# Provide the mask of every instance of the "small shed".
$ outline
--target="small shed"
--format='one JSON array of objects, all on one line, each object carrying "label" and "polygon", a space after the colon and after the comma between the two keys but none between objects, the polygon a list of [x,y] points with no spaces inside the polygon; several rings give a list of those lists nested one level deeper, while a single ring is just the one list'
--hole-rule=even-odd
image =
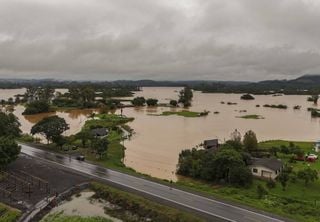
[{"label": "small shed", "polygon": [[253,175],[262,178],[271,179],[275,179],[280,173],[282,170],[284,165],[282,161],[274,158],[252,158],[252,162],[250,166],[249,164],[249,167]]},{"label": "small shed", "polygon": [[215,150],[219,148],[219,144],[218,139],[213,139],[209,140],[204,140],[204,143],[203,144],[204,148],[208,150],[209,149],[213,149]]},{"label": "small shed", "polygon": [[95,128],[97,129],[93,129],[92,128],[91,133],[94,137],[104,137],[108,135],[109,131],[107,128]]}]

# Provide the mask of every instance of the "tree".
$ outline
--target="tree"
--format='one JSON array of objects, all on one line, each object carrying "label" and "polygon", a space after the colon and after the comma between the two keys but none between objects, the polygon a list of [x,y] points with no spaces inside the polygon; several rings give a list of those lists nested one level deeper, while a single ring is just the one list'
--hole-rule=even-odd
[{"label": "tree", "polygon": [[82,130],[78,133],[76,134],[76,138],[81,140],[82,145],[85,149],[88,140],[92,140],[93,138],[93,136],[89,130],[84,130],[84,129]]},{"label": "tree", "polygon": [[257,186],[257,190],[258,198],[261,199],[268,194],[268,191],[263,185],[259,184]]},{"label": "tree", "polygon": [[243,143],[245,149],[250,152],[257,150],[258,146],[257,137],[256,139],[256,134],[251,130],[250,130],[246,132],[244,136]]},{"label": "tree", "polygon": [[132,104],[135,106],[144,106],[146,101],[144,97],[137,97],[132,100]]},{"label": "tree", "polygon": [[156,106],[158,102],[158,101],[159,100],[150,98],[146,100],[147,105],[150,106]]},{"label": "tree", "polygon": [[184,107],[188,107],[191,106],[191,102],[193,97],[193,93],[190,87],[184,87],[184,89],[179,92],[179,100],[178,102],[183,104]]},{"label": "tree", "polygon": [[17,117],[14,114],[10,113],[5,113],[0,111],[0,136],[6,136],[4,137],[10,136],[17,137],[20,135],[21,131],[19,127],[20,127],[20,124]]},{"label": "tree", "polygon": [[14,137],[2,137],[4,136],[0,137],[0,168],[2,168],[4,167],[13,161],[17,158],[20,152],[21,147],[15,142]]},{"label": "tree", "polygon": [[105,137],[103,138],[95,138],[92,142],[92,149],[95,150],[98,155],[99,155],[100,159],[102,158],[102,157],[106,152],[107,151],[109,142],[107,138]]},{"label": "tree", "polygon": [[61,135],[57,135],[59,136],[54,136],[52,139],[52,140],[56,145],[62,149],[63,145],[65,145],[67,143],[67,139],[63,136]]},{"label": "tree", "polygon": [[232,167],[229,173],[230,174],[229,176],[230,184],[243,187],[250,185],[252,182],[252,174],[248,167],[244,166],[241,166],[237,167]]},{"label": "tree", "polygon": [[279,155],[277,155],[279,151],[279,148],[278,147],[272,146],[270,150],[273,156],[277,157]]},{"label": "tree", "polygon": [[287,183],[290,178],[289,173],[288,171],[284,169],[277,178],[280,182],[282,186],[283,191],[285,191],[287,184]]},{"label": "tree", "polygon": [[313,95],[312,98],[312,102],[313,100],[314,104],[317,104],[319,97],[319,95]]},{"label": "tree", "polygon": [[33,135],[38,133],[46,137],[47,141],[53,141],[53,139],[58,137],[59,136],[64,132],[69,129],[69,125],[66,122],[64,118],[59,117],[55,115],[55,116],[46,117],[34,125],[31,130],[31,134]]},{"label": "tree", "polygon": [[304,180],[306,186],[310,183],[308,182],[313,182],[318,179],[318,173],[317,171],[310,168],[308,168],[298,171],[298,178]]},{"label": "tree", "polygon": [[[244,163],[241,154],[236,151],[232,149],[230,149],[224,148],[226,149],[222,149],[215,154],[214,156],[212,170],[215,175],[215,179],[217,180],[224,179],[227,183],[231,182],[230,177],[232,174],[231,170],[232,171],[236,171],[237,167],[239,169],[244,169],[245,164]],[[242,173],[246,175],[246,172]]]},{"label": "tree", "polygon": [[50,107],[49,103],[45,100],[37,100],[32,102],[31,102],[27,104],[26,108],[22,114],[25,115],[29,115],[41,113],[49,112],[50,108]]},{"label": "tree", "polygon": [[172,106],[176,107],[178,104],[177,100],[170,100],[169,104]]}]

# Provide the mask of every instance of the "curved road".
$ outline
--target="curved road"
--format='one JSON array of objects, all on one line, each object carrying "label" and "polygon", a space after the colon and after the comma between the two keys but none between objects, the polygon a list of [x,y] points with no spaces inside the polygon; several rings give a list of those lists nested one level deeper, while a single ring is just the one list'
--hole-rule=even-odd
[{"label": "curved road", "polygon": [[125,187],[161,200],[196,211],[212,219],[209,221],[226,221],[249,222],[277,222],[284,221],[273,217],[255,212],[208,198],[178,189],[168,187],[168,186],[151,181],[142,178],[136,177],[116,171],[85,162],[72,159],[66,156],[38,149],[21,143],[21,152],[36,158],[65,167],[90,176]]}]

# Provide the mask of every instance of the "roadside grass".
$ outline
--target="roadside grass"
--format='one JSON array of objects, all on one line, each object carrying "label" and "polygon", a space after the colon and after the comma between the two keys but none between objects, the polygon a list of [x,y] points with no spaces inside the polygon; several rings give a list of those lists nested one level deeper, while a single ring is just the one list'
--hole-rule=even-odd
[{"label": "roadside grass", "polygon": [[250,119],[265,119],[263,116],[255,114],[253,114],[251,115],[237,116],[237,118]]},{"label": "roadside grass", "polygon": [[[130,216],[126,213],[122,213],[118,210],[105,208],[106,213],[111,216],[121,219],[123,221],[149,221],[165,221],[172,222],[176,221],[191,222],[200,222],[204,220],[197,216],[178,209],[174,208],[161,204],[155,202],[134,194],[96,182],[91,182],[91,189],[96,192],[92,198],[100,199],[101,198],[107,201],[112,204],[114,204],[121,208],[121,211],[128,211],[134,214]],[[133,218],[136,218],[136,220],[129,220]]]},{"label": "roadside grass", "polygon": [[176,184],[180,187],[202,193],[208,196],[211,196],[232,203],[237,203],[241,205],[246,205],[250,207],[272,213],[273,214],[289,218],[296,221],[309,222],[314,222],[318,221],[320,215],[318,211],[320,204],[316,202],[319,198],[318,190],[319,190],[318,183],[312,184],[303,188],[304,184],[301,182],[297,182],[296,184],[290,183],[285,191],[282,190],[280,183],[276,182],[276,187],[272,189],[268,189],[268,194],[263,198],[259,199],[257,193],[256,188],[258,184],[266,185],[266,181],[255,179],[252,185],[248,188],[240,188],[228,186],[222,186],[189,178],[181,177]]},{"label": "roadside grass", "polygon": [[18,210],[10,207],[2,203],[0,203],[0,221],[3,222],[13,222],[17,221],[20,216],[21,216],[21,212]]}]

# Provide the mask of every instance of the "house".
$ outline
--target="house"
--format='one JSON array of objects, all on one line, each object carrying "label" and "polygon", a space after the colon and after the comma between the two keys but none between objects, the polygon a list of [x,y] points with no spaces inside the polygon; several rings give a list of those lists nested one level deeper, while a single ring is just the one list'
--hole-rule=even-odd
[{"label": "house", "polygon": [[280,160],[272,158],[252,158],[252,161],[250,165],[249,164],[249,168],[254,176],[262,178],[271,179],[273,180],[274,179],[279,175],[283,168],[284,164]]},{"label": "house", "polygon": [[320,152],[320,140],[319,140],[315,142],[314,147],[315,152]]},{"label": "house", "polygon": [[219,148],[219,144],[218,139],[212,139],[210,140],[205,140],[203,144],[204,148],[207,150],[217,150]]},{"label": "house", "polygon": [[91,133],[94,137],[103,137],[107,136],[109,132],[107,128],[95,128],[97,129],[93,129],[92,128]]}]

